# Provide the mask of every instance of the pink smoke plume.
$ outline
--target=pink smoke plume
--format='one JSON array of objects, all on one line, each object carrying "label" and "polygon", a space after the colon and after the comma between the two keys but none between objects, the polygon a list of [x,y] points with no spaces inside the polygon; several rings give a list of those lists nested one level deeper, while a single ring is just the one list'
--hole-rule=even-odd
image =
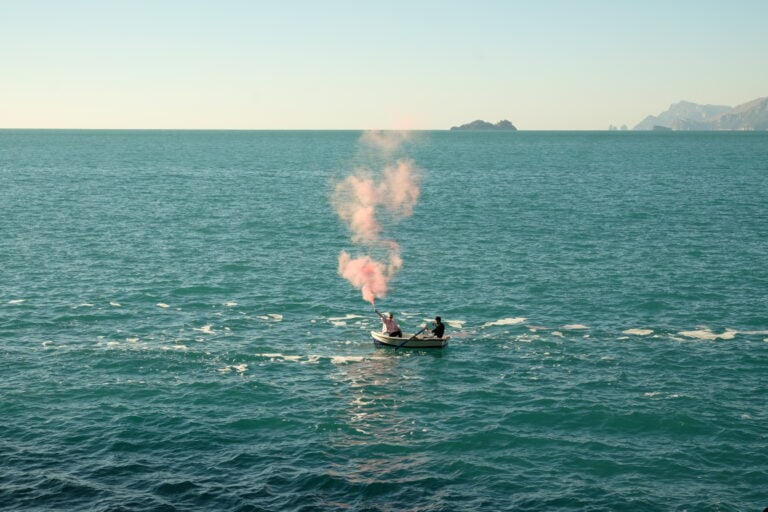
[{"label": "pink smoke plume", "polygon": [[386,296],[388,289],[388,283],[393,274],[393,270],[389,266],[366,255],[355,258],[352,258],[346,251],[342,251],[339,256],[338,261],[339,262],[338,269],[340,275],[349,281],[352,285],[361,290],[363,299],[368,302],[374,304],[376,298],[382,298]]},{"label": "pink smoke plume", "polygon": [[361,137],[360,141],[373,146],[382,151],[391,152],[395,150],[412,137],[410,131],[400,130],[382,131],[374,130],[366,131]]},{"label": "pink smoke plume", "polygon": [[[363,299],[374,305],[377,298],[383,298],[387,295],[390,279],[401,269],[403,263],[400,253],[400,246],[393,239],[383,239],[381,235],[384,229],[379,219],[379,212],[383,209],[389,214],[383,218],[389,225],[411,215],[420,195],[420,175],[412,160],[404,159],[384,168],[380,173],[380,181],[376,180],[371,170],[360,168],[335,186],[332,203],[338,215],[347,225],[352,233],[352,241],[365,247],[369,252],[386,253],[381,262],[368,254],[354,258],[343,250],[338,259],[338,272],[354,286],[361,290]],[[372,135],[364,135],[364,140],[376,144],[381,143],[381,151],[391,151],[395,140],[399,144],[406,136],[399,134],[388,137],[376,132]]]}]

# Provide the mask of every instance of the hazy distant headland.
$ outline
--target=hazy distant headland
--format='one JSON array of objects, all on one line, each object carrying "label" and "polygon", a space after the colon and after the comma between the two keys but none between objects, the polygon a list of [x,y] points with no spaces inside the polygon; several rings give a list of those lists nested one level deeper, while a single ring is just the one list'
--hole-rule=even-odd
[{"label": "hazy distant headland", "polygon": [[486,131],[517,131],[517,129],[509,120],[502,120],[495,124],[481,120],[476,120],[472,122],[458,126],[451,127],[450,130],[458,130],[475,131],[479,130]]},{"label": "hazy distant headland", "polygon": [[734,107],[722,105],[702,105],[684,101],[673,104],[668,109],[657,116],[650,115],[633,128],[635,130],[654,130],[658,131],[669,130],[679,131],[696,130],[743,130],[747,131],[762,130],[768,130],[768,97],[762,97]]}]

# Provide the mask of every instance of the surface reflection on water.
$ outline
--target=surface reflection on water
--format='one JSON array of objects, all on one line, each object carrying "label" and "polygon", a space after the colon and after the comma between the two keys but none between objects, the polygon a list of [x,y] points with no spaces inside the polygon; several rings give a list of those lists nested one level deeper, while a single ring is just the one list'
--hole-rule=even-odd
[{"label": "surface reflection on water", "polygon": [[409,384],[423,379],[418,366],[404,363],[417,354],[413,352],[396,352],[391,349],[376,349],[372,355],[357,363],[338,366],[338,372],[331,376],[334,381],[345,384],[344,391],[349,393],[343,415],[338,422],[346,427],[338,430],[331,440],[331,449],[339,455],[329,470],[329,474],[342,478],[349,483],[370,484],[383,478],[392,482],[429,464],[429,457],[422,453],[414,453],[412,435],[415,427],[414,422],[401,409],[406,404],[405,391]]}]

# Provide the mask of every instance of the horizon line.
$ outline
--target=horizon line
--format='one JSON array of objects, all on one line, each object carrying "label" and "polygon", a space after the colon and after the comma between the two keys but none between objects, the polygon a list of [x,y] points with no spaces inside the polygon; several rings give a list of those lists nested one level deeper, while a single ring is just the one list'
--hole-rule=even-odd
[{"label": "horizon line", "polygon": [[[563,131],[576,132],[613,131],[652,131],[650,130],[636,130],[632,129],[618,130],[612,130],[607,128],[581,129],[550,128],[542,129],[529,129],[501,130],[487,129],[469,130],[465,129],[455,130],[451,128],[430,128],[408,129],[384,128],[117,128],[113,127],[109,128],[57,127],[0,127],[0,131],[77,131],[286,131],[327,131],[331,132],[352,131],[417,132],[442,131],[463,131],[496,133],[532,132]],[[705,132],[714,130],[701,130]]]}]

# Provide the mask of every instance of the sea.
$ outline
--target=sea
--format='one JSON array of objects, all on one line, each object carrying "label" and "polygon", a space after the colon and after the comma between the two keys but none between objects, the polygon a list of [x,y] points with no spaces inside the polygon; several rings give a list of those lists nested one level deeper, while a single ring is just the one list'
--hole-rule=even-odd
[{"label": "sea", "polygon": [[[768,132],[486,132],[424,131],[398,134],[390,148],[375,147],[362,131],[199,131],[1,130],[0,135],[0,509],[14,511],[760,511],[768,506]],[[393,315],[408,334],[441,315],[451,339],[443,350],[376,348],[369,332],[381,328],[372,306],[338,271],[339,253],[368,254],[330,204],[335,185],[360,170],[372,175],[405,158],[418,169],[420,192],[411,216],[382,216],[381,235],[398,243],[403,264],[374,306]]]}]

